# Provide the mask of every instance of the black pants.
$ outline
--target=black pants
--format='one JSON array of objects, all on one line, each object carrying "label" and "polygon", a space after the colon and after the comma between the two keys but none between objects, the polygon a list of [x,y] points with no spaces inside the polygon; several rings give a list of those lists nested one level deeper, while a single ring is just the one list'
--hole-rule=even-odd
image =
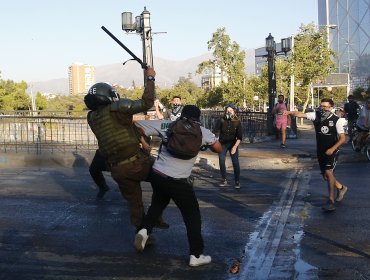
[{"label": "black pants", "polygon": [[152,200],[151,205],[143,221],[141,228],[146,228],[150,234],[153,227],[163,211],[167,207],[171,198],[175,203],[181,212],[186,228],[190,254],[198,256],[203,253],[204,245],[201,233],[201,219],[198,201],[192,186],[186,179],[174,179],[162,176],[157,174],[152,171],[149,177],[153,190]]},{"label": "black pants", "polygon": [[91,176],[94,181],[99,188],[100,189],[106,189],[107,187],[106,181],[102,172],[105,171],[109,171],[109,168],[107,167],[106,160],[99,152],[99,150],[96,150],[96,152],[92,161],[90,165],[89,170]]}]

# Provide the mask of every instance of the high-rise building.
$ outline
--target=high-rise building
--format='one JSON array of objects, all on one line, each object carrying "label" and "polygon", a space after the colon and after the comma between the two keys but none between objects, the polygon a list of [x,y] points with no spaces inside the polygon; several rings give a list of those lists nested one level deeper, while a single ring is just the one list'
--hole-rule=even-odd
[{"label": "high-rise building", "polygon": [[70,95],[86,94],[88,90],[95,82],[95,67],[93,66],[80,63],[73,63],[69,68],[69,91]]},{"label": "high-rise building", "polygon": [[320,29],[326,28],[328,33],[328,44],[338,55],[334,58],[336,63],[338,73],[349,73],[352,89],[359,86],[365,87],[369,86],[368,81],[370,74],[370,0],[318,0],[318,23]]}]

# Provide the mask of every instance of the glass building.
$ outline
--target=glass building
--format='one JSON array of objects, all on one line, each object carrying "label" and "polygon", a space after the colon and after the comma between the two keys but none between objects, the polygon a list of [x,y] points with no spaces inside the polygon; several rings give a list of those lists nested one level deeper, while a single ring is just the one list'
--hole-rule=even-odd
[{"label": "glass building", "polygon": [[349,73],[351,84],[351,89],[361,86],[365,88],[369,87],[370,71],[370,0],[318,0],[318,23],[320,29],[326,28],[328,33],[328,45],[336,52],[337,56],[335,59],[338,73]]}]

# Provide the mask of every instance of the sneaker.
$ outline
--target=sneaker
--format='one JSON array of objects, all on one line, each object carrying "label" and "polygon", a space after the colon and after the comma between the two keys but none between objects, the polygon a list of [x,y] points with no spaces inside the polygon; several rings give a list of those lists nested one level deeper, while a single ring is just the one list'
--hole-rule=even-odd
[{"label": "sneaker", "polygon": [[227,180],[225,179],[223,179],[221,183],[219,185],[223,187],[227,186]]},{"label": "sneaker", "polygon": [[136,234],[135,238],[134,245],[137,251],[141,251],[140,252],[144,250],[146,243],[148,239],[147,229],[143,228]]},{"label": "sneaker", "polygon": [[236,181],[235,185],[235,189],[240,189],[240,182],[238,181]]},{"label": "sneaker", "polygon": [[281,144],[280,147],[282,148],[286,148],[286,145],[285,144]]},{"label": "sneaker", "polygon": [[336,200],[338,202],[342,201],[343,198],[348,189],[346,186],[342,185],[342,188],[338,190],[338,192]]},{"label": "sneaker", "polygon": [[190,266],[194,267],[203,265],[211,263],[211,256],[206,256],[202,254],[198,257],[198,258],[193,255],[190,255],[190,257],[189,266]]},{"label": "sneaker", "polygon": [[99,188],[99,192],[97,193],[96,198],[97,200],[101,200],[104,196],[107,191],[109,191],[109,187],[107,186],[106,186],[102,188]]},{"label": "sneaker", "polygon": [[331,212],[335,210],[335,207],[334,202],[333,202],[329,200],[328,201],[328,202],[322,206],[322,210],[326,212]]}]

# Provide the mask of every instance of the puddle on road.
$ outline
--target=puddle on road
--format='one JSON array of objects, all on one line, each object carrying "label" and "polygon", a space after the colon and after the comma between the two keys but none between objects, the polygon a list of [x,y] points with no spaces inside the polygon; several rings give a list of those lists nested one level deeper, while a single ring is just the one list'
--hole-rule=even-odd
[{"label": "puddle on road", "polygon": [[293,250],[295,253],[296,257],[296,261],[294,265],[294,266],[296,273],[296,278],[294,279],[301,280],[309,280],[318,279],[317,276],[317,268],[302,260],[301,257],[300,243],[302,238],[304,234],[303,230],[300,230],[294,234],[294,241],[297,245],[297,248]]}]

